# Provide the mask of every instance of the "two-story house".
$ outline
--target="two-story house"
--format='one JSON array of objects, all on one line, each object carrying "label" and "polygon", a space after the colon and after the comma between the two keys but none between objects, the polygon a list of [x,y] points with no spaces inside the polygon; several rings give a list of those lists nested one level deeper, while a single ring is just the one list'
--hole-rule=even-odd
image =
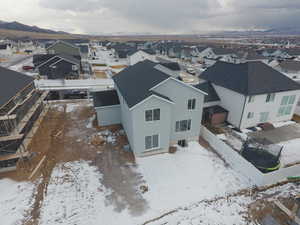
[{"label": "two-story house", "polygon": [[79,77],[81,70],[81,61],[76,58],[70,55],[62,55],[43,54],[39,55],[34,55],[33,57],[33,61],[35,68],[35,69],[41,76],[45,76],[49,79],[76,79]]},{"label": "two-story house", "polygon": [[[204,97],[206,93],[171,76],[161,70],[160,64],[145,60],[127,68],[113,77],[115,84],[116,94],[114,91],[98,93],[98,100],[94,99],[99,125],[107,125],[112,124],[120,120],[127,135],[131,148],[136,156],[167,152],[170,146],[177,144],[185,146],[190,140],[198,140],[200,133],[203,103]],[[102,93],[104,95],[111,95],[111,99],[115,99],[110,102],[101,97]],[[114,98],[117,93],[119,101]],[[114,116],[115,119],[111,120],[110,115]],[[102,124],[102,119],[107,122]]]},{"label": "two-story house", "polygon": [[259,124],[268,122],[273,123],[291,120],[294,111],[297,104],[300,93],[300,86],[299,84],[283,74],[269,66],[259,61],[255,62],[249,62],[237,64],[222,62],[218,62],[202,73],[201,77],[210,83],[220,99],[216,104],[217,105],[228,111],[227,121],[239,129],[256,126]]},{"label": "two-story house", "polygon": [[47,54],[54,54],[69,55],[74,57],[80,60],[81,58],[80,49],[79,47],[72,44],[64,41],[58,40],[53,44],[49,46],[46,48]]}]

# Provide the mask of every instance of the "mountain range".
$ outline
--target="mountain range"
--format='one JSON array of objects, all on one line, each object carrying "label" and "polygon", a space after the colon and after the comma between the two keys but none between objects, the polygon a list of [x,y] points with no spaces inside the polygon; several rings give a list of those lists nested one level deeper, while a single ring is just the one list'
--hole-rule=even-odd
[{"label": "mountain range", "polygon": [[61,31],[56,31],[48,29],[44,29],[36,26],[31,26],[20,23],[15,21],[13,22],[0,21],[0,29],[15,30],[19,31],[34,32],[40,33],[55,34],[68,34],[68,33]]}]

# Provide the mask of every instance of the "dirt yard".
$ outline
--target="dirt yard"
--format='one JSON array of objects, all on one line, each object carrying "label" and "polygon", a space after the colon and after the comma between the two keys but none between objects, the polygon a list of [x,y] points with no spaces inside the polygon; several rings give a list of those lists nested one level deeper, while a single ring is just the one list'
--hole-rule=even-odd
[{"label": "dirt yard", "polygon": [[78,101],[74,103],[56,103],[51,105],[49,110],[32,140],[28,150],[34,155],[32,159],[28,161],[19,162],[17,171],[4,174],[0,176],[20,181],[27,181],[34,170],[43,157],[47,157],[41,166],[30,180],[38,185],[34,198],[34,203],[33,208],[29,213],[29,218],[22,224],[27,225],[39,224],[40,212],[52,172],[55,167],[63,163],[84,160],[96,167],[103,176],[102,182],[104,186],[113,191],[107,197],[107,201],[118,211],[128,208],[132,214],[141,214],[147,207],[146,202],[141,195],[136,193],[136,185],[142,183],[142,177],[131,168],[135,166],[135,160],[133,154],[123,150],[123,146],[129,144],[121,126],[114,126],[101,128],[97,127],[93,109],[87,101]]},{"label": "dirt yard", "polygon": [[98,70],[94,71],[94,74],[96,78],[102,78],[103,79],[107,78],[106,72],[104,71],[96,71]]}]

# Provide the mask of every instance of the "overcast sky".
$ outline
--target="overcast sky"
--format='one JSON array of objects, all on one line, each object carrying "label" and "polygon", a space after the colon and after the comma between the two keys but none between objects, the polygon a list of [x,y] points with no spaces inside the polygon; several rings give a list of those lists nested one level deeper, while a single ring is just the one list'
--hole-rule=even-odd
[{"label": "overcast sky", "polygon": [[261,29],[291,26],[299,26],[300,16],[300,0],[20,0],[16,1],[8,0],[0,0],[1,4],[1,9],[0,20],[9,21],[16,21],[31,25],[35,25],[56,30],[61,30],[74,33],[97,34],[120,33],[158,33],[162,34],[173,33],[200,33],[208,31],[239,29]]}]

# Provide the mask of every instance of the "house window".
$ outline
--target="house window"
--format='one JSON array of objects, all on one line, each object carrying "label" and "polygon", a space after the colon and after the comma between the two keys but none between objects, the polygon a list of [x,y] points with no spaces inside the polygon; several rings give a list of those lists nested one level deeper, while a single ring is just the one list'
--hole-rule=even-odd
[{"label": "house window", "polygon": [[55,54],[55,50],[51,49],[50,51],[49,49],[49,54]]},{"label": "house window", "polygon": [[157,133],[156,135],[148,136],[145,137],[145,149],[148,150],[155,149],[159,147],[159,136]]},{"label": "house window", "polygon": [[285,96],[283,97],[281,102],[281,106],[278,111],[277,115],[278,117],[286,115],[290,115],[292,112],[293,104],[295,103],[296,97],[297,96],[293,95],[291,96]]},{"label": "house window", "polygon": [[287,105],[289,101],[289,96],[284,96],[282,99],[281,103],[282,107],[283,105]]},{"label": "house window", "polygon": [[293,96],[289,96],[289,100],[288,104],[294,104],[296,97],[294,94]]},{"label": "house window", "polygon": [[261,112],[260,115],[260,122],[263,123],[268,121],[269,113],[270,112]]},{"label": "house window", "polygon": [[77,65],[72,65],[72,70],[74,71],[78,70],[78,69]]},{"label": "house window", "polygon": [[248,119],[250,119],[254,117],[254,112],[249,112],[247,116]]},{"label": "house window", "polygon": [[176,132],[180,132],[187,131],[191,129],[191,119],[188,120],[176,121],[176,125],[175,130]]},{"label": "house window", "polygon": [[268,94],[266,98],[266,102],[273,102],[275,98],[275,93],[271,93],[269,94]]},{"label": "house window", "polygon": [[196,101],[196,99],[189,99],[188,102],[188,110],[192,110],[195,109]]},{"label": "house window", "polygon": [[145,113],[145,120],[148,121],[155,121],[160,120],[160,109],[155,109],[151,110],[146,110]]},{"label": "house window", "polygon": [[248,103],[254,102],[254,96],[249,96]]}]

